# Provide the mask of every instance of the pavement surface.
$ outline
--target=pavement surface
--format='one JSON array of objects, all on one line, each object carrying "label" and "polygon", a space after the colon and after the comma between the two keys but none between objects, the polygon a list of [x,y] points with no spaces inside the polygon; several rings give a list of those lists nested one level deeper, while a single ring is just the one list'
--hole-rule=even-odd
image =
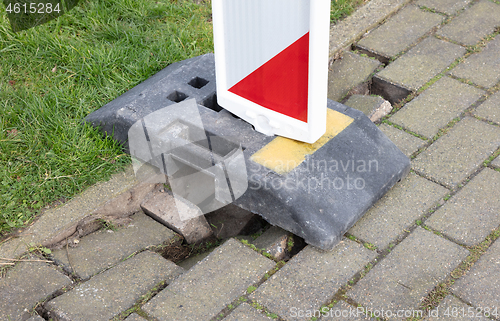
[{"label": "pavement surface", "polygon": [[[0,244],[0,320],[327,320],[500,320],[500,89],[500,1],[440,0],[386,1],[373,0],[344,22],[347,31],[341,34],[339,25],[332,27],[332,41],[342,38],[342,48],[332,45],[328,98],[344,103],[352,94],[379,95],[393,104],[393,111],[380,122],[379,127],[411,160],[412,171],[371,208],[332,251],[321,251],[309,245],[286,244],[287,235],[275,229],[256,238],[228,238],[190,264],[175,263],[164,257],[165,249],[177,241],[177,234],[144,214],[137,203],[154,187],[135,181],[131,171],[115,175],[110,181],[92,187],[69,203],[48,211],[28,229]],[[113,218],[117,225],[107,224],[103,218]],[[100,218],[98,227],[88,217]],[[111,210],[119,206],[121,215]],[[289,252],[283,256],[285,246]]]}]

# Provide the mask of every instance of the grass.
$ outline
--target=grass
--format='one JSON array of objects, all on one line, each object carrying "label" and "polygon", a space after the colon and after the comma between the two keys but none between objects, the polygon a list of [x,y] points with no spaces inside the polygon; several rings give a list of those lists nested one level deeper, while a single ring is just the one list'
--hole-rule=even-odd
[{"label": "grass", "polygon": [[[82,123],[84,117],[174,62],[213,51],[211,15],[211,5],[209,1],[198,3],[187,0],[112,0],[82,0],[71,11],[45,24],[17,33],[11,31],[4,5],[0,4],[0,119],[0,239],[13,230],[26,226],[46,208],[69,199],[94,183],[108,179],[114,173],[123,169],[131,161],[119,145],[96,130]],[[367,0],[332,0],[331,18],[334,22],[350,14]]]}]

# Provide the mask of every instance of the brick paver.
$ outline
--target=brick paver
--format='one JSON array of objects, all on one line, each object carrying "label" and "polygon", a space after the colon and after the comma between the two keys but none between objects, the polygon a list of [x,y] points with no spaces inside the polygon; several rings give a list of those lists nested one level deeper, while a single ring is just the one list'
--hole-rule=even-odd
[{"label": "brick paver", "polygon": [[[358,237],[364,241],[372,243],[382,249],[387,247],[400,233],[411,225],[438,201],[448,193],[447,189],[412,173],[394,187],[363,216],[348,232]],[[405,207],[400,205],[405,203]]]},{"label": "brick paver", "polygon": [[407,104],[393,116],[389,120],[425,137],[431,138],[438,133],[439,129],[444,127],[483,95],[484,91],[478,89],[448,77],[443,77],[420,95],[416,98]]},{"label": "brick paver", "polygon": [[500,5],[488,0],[483,0],[474,5],[469,9],[465,11],[436,33],[447,38],[465,45],[474,45],[485,36],[494,32],[495,28],[500,25]]},{"label": "brick paver", "polygon": [[467,315],[472,308],[461,301],[452,295],[448,295],[438,306],[437,308],[429,312],[424,319],[424,321],[455,321],[459,320],[470,321],[477,320],[473,316]]},{"label": "brick paver", "polygon": [[145,294],[161,281],[170,282],[184,270],[153,252],[144,251],[108,270],[95,276],[86,282],[45,304],[52,317],[59,319],[76,321],[101,320],[108,320],[131,307],[141,296]]},{"label": "brick paver", "polygon": [[232,311],[230,315],[223,319],[223,321],[272,321],[273,319],[265,315],[259,311],[252,307],[245,302],[237,307],[234,311]]},{"label": "brick paver", "polygon": [[460,46],[431,37],[428,37],[415,47],[410,50],[404,55],[397,59],[387,67],[376,75],[376,76],[394,83],[403,87],[414,91],[418,89],[451,64],[456,59],[465,54],[466,49]]},{"label": "brick paver", "polygon": [[290,260],[286,265],[263,284],[249,298],[255,300],[273,312],[288,320],[294,320],[301,319],[297,311],[309,312],[320,309],[321,305],[331,300],[336,291],[365,266],[369,262],[375,258],[376,253],[368,250],[359,244],[349,240],[343,240],[331,251],[326,252],[318,250],[312,246],[308,246]]},{"label": "brick paver", "polygon": [[359,48],[376,53],[387,58],[391,58],[404,50],[433,28],[443,21],[443,17],[437,14],[423,11],[416,7],[410,5],[403,9],[396,15],[391,18],[385,23],[378,28],[369,33],[366,37],[360,40],[357,44]]},{"label": "brick paver", "polygon": [[372,320],[374,321],[375,319],[369,317],[364,314],[361,307],[355,307],[350,305],[343,301],[341,301],[336,304],[323,316],[319,320],[321,321],[332,320],[353,321]]},{"label": "brick paver", "polygon": [[488,307],[492,310],[496,307],[499,314],[498,309],[500,306],[500,278],[497,276],[500,275],[500,266],[499,262],[500,252],[500,242],[498,239],[474,265],[468,273],[463,277],[455,282],[452,288],[453,293],[464,300],[471,303],[474,306],[484,308]]},{"label": "brick paver", "polygon": [[417,308],[422,298],[440,282],[446,278],[449,274],[469,254],[467,250],[428,231],[419,227],[410,235],[369,272],[367,276],[360,280],[347,295],[368,309],[372,309],[374,317],[383,310],[392,312],[393,316],[385,314],[384,316],[391,320],[399,320],[403,319],[397,316],[397,311],[403,310],[410,311]]},{"label": "brick paver", "polygon": [[453,188],[470,175],[500,146],[500,128],[483,122],[470,117],[466,117],[455,125],[447,134],[438,140],[423,152],[413,161],[412,166],[414,169],[427,175],[448,186]]},{"label": "brick paver", "polygon": [[26,321],[43,321],[46,320],[41,317],[37,315],[33,316]]},{"label": "brick paver", "polygon": [[462,9],[472,1],[470,0],[420,0],[415,3],[420,6],[424,6],[431,9],[444,13],[451,15]]},{"label": "brick paver", "polygon": [[480,117],[496,123],[500,125],[500,91],[490,97],[478,107],[475,109],[474,114]]},{"label": "brick paver", "polygon": [[493,160],[491,164],[495,167],[500,169],[500,157],[497,157],[497,158]]},{"label": "brick paver", "polygon": [[468,57],[465,61],[454,68],[451,72],[453,76],[469,80],[478,85],[487,88],[489,88],[497,84],[500,80],[500,73],[497,71],[500,70],[500,36],[496,36],[494,40],[490,41],[483,50]]},{"label": "brick paver", "polygon": [[242,295],[246,294],[247,288],[260,280],[268,271],[274,267],[275,263],[234,239],[230,239],[214,251],[206,258],[192,268],[143,306],[143,310],[159,320],[187,320],[191,321],[202,320],[209,320],[229,304]]},{"label": "brick paver", "polygon": [[438,230],[461,243],[469,246],[473,246],[481,242],[496,228],[500,225],[500,199],[498,194],[500,190],[500,173],[488,168],[486,168],[475,177],[461,190],[455,195],[442,207],[428,219],[425,223],[434,229]]},{"label": "brick paver", "polygon": [[132,314],[125,319],[125,321],[144,321],[147,320],[137,314],[135,313]]},{"label": "brick paver", "polygon": [[426,141],[396,128],[390,125],[386,124],[382,124],[378,127],[405,155],[409,157],[418,150],[426,144]]}]

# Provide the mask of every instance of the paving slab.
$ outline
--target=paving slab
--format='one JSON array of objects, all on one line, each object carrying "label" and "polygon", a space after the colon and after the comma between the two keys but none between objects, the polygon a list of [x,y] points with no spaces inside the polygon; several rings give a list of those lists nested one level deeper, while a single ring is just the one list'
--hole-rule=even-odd
[{"label": "paving slab", "polygon": [[490,97],[478,107],[476,109],[474,112],[475,115],[493,122],[500,124],[500,91]]},{"label": "paving slab", "polygon": [[183,272],[182,268],[154,253],[149,251],[144,251],[108,270],[95,276],[88,281],[46,303],[45,306],[51,317],[57,320],[85,321],[92,320],[108,320],[131,307],[141,296],[145,294],[161,281],[170,282]]},{"label": "paving slab", "polygon": [[350,305],[343,301],[340,301],[335,305],[323,316],[319,319],[320,321],[329,320],[355,321],[370,320],[376,320],[369,317],[362,312],[362,308],[355,307]]},{"label": "paving slab", "polygon": [[335,61],[329,69],[328,82],[328,98],[335,101],[341,101],[348,93],[351,89],[368,81],[370,77],[377,69],[381,64],[379,61],[365,57],[359,55],[349,51],[345,51],[343,55],[342,59]]},{"label": "paving slab", "polygon": [[[34,308],[35,304],[53,294],[64,287],[72,284],[71,280],[53,267],[43,262],[20,262],[15,267],[8,271],[5,278],[0,278],[0,306],[0,320],[26,320],[29,316],[28,311]],[[31,259],[39,259],[36,257],[31,257]]]},{"label": "paving slab", "polygon": [[[469,80],[482,87],[489,88],[497,84],[500,80],[500,73],[498,72],[500,69],[500,36],[496,36],[494,40],[490,41],[481,52],[469,56],[465,61],[454,68],[451,72],[452,75],[461,78]],[[500,5],[496,6],[500,7]]]},{"label": "paving slab", "polygon": [[458,45],[443,41],[433,37],[429,37],[424,40],[405,54],[397,59],[374,77],[374,83],[376,78],[380,78],[388,81],[413,91],[418,89],[447,67],[458,58],[465,54],[466,49]]},{"label": "paving slab", "polygon": [[475,307],[479,307],[484,308],[488,307],[492,310],[496,308],[500,307],[500,296],[497,294],[500,293],[500,280],[497,275],[500,275],[500,264],[498,263],[500,255],[500,242],[498,238],[473,266],[469,272],[463,277],[455,282],[452,288],[452,292],[465,301],[470,303]]},{"label": "paving slab", "polygon": [[38,315],[34,315],[36,316],[33,316],[26,321],[42,321],[46,320],[42,318]]},{"label": "paving slab", "polygon": [[481,242],[495,229],[500,225],[500,199],[497,194],[500,190],[500,172],[487,168],[485,168],[443,206],[436,211],[425,223],[432,228],[441,232],[462,244],[469,246],[475,246]]},{"label": "paving slab", "polygon": [[127,321],[144,321],[147,320],[137,314],[135,313],[134,313],[130,315],[124,320]]},{"label": "paving slab", "polygon": [[237,307],[234,311],[232,311],[230,315],[223,319],[223,321],[270,321],[274,319],[268,317],[246,303],[243,303]]},{"label": "paving slab", "polygon": [[491,164],[495,167],[500,169],[500,157],[498,157],[494,160],[493,160]]},{"label": "paving slab", "polygon": [[417,97],[408,103],[394,115],[390,119],[390,121],[421,135],[428,138],[431,138],[438,133],[439,129],[444,127],[451,121],[462,113],[467,108],[479,99],[485,92],[481,90],[463,83],[457,80],[447,77],[443,77]]},{"label": "paving slab", "polygon": [[398,317],[397,312],[403,310],[410,311],[417,308],[422,298],[438,284],[444,280],[460,263],[469,254],[467,250],[431,232],[419,227],[398,245],[362,279],[354,286],[353,290],[347,292],[347,296],[353,299],[364,307],[372,311],[373,315],[381,317],[380,313],[384,310],[384,317],[390,320],[400,320],[404,318]]},{"label": "paving slab", "polygon": [[201,320],[208,320],[214,317],[229,304],[242,295],[246,294],[247,288],[260,280],[271,269],[275,266],[275,262],[265,257],[234,239],[230,239],[171,284],[142,307],[145,312],[159,320],[188,320],[192,321]]},{"label": "paving slab", "polygon": [[423,152],[416,157],[412,164],[412,168],[429,176],[451,188],[455,188],[461,182],[475,171],[500,145],[500,128],[483,122],[470,117],[466,117],[456,124],[447,134],[440,138]]},{"label": "paving slab", "polygon": [[302,319],[297,311],[311,311],[319,310],[321,306],[331,300],[337,290],[364,267],[368,263],[376,257],[377,253],[369,250],[357,243],[344,238],[332,251],[321,251],[309,245],[295,256],[282,268],[256,290],[250,297],[271,311],[279,315],[286,320],[295,320]]},{"label": "paving slab", "polygon": [[454,321],[458,320],[471,321],[476,320],[475,313],[473,313],[474,316],[468,315],[469,309],[474,309],[462,302],[453,295],[448,295],[436,308],[426,314],[427,316],[422,320],[427,321]]},{"label": "paving slab", "polygon": [[414,43],[421,37],[443,21],[444,17],[438,14],[424,11],[415,6],[409,5],[403,9],[378,28],[368,33],[368,35],[359,41],[356,46],[360,49],[368,51],[389,59],[395,56],[407,48]]},{"label": "paving slab", "polygon": [[387,101],[380,96],[372,95],[352,95],[345,103],[345,105],[363,112],[373,122],[377,122],[383,117],[389,114],[392,110],[392,105]]},{"label": "paving slab", "polygon": [[54,258],[58,264],[62,264],[70,272],[73,267],[75,273],[83,279],[88,279],[93,275],[118,263],[132,254],[149,246],[159,245],[173,239],[177,235],[168,228],[150,218],[142,212],[138,212],[137,214],[133,215],[131,223],[125,227],[119,228],[115,231],[111,230],[101,230],[82,238],[76,247],[70,247],[59,250],[53,251]]},{"label": "paving slab", "polygon": [[460,10],[466,7],[472,0],[420,0],[415,3],[419,6],[423,6],[437,11],[443,13],[450,15],[456,14]]},{"label": "paving slab", "polygon": [[411,172],[409,175],[394,187],[363,216],[348,232],[364,241],[371,243],[382,249],[386,248],[403,230],[409,227],[437,202],[449,192],[446,188],[425,179]]},{"label": "paving slab", "polygon": [[438,30],[437,34],[465,45],[474,45],[484,37],[494,32],[496,27],[500,26],[500,5],[488,0],[482,0],[466,10],[448,24]]},{"label": "paving slab", "polygon": [[272,226],[256,239],[251,243],[260,249],[264,249],[268,253],[278,260],[284,259],[287,253],[287,244],[288,238],[290,234],[289,232],[280,228],[276,226]]},{"label": "paving slab", "polygon": [[390,125],[384,123],[379,126],[379,129],[400,149],[408,158],[426,144],[426,141],[410,134],[402,130],[396,128]]}]

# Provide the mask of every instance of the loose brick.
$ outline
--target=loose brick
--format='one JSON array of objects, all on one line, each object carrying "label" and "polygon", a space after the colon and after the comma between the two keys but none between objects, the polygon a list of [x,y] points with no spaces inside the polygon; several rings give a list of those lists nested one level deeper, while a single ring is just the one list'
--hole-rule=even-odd
[{"label": "loose brick", "polygon": [[[42,262],[19,262],[13,269],[8,272],[6,277],[0,279],[0,313],[0,319],[5,320],[25,320],[29,317],[28,310],[33,309],[35,304],[53,294],[58,290],[73,283],[69,278],[55,269],[54,267]],[[30,259],[38,259],[35,256]]]},{"label": "loose brick", "polygon": [[[430,232],[419,227],[380,262],[362,279],[355,285],[352,291],[347,292],[347,295],[369,310],[381,312],[382,308],[386,311],[411,310],[417,308],[422,298],[440,282],[444,280],[455,267],[469,254],[467,250]],[[391,320],[400,319],[395,314],[391,317],[385,314]]]},{"label": "loose brick", "polygon": [[378,127],[407,157],[409,157],[418,150],[426,144],[426,141],[405,132],[387,124],[382,124]]},{"label": "loose brick", "polygon": [[389,120],[425,137],[431,138],[438,133],[439,129],[445,126],[467,108],[481,97],[485,93],[483,91],[448,77],[443,77],[420,95],[416,98],[407,104],[393,116]]},{"label": "loose brick", "polygon": [[430,311],[424,319],[424,321],[454,321],[459,320],[470,321],[477,320],[468,314],[470,307],[462,302],[458,299],[452,295],[448,295],[439,305],[436,309]]},{"label": "loose brick", "polygon": [[237,307],[234,311],[232,311],[230,315],[223,319],[223,321],[272,321],[273,319],[266,316],[249,305],[244,303]]},{"label": "loose brick", "polygon": [[[463,63],[459,65],[451,71],[451,74],[457,77],[470,80],[476,84],[486,88],[489,88],[497,84],[500,80],[500,73],[497,71],[500,70],[500,36],[497,36],[495,39],[488,43],[482,51],[474,54],[467,58]],[[495,5],[499,7],[500,5]]]},{"label": "loose brick", "polygon": [[455,125],[449,132],[416,157],[412,164],[413,168],[433,178],[451,188],[454,188],[467,177],[473,173],[500,145],[500,128],[485,123],[470,117],[466,117]]},{"label": "loose brick", "polygon": [[158,223],[141,212],[132,216],[132,222],[126,227],[120,228],[116,231],[108,230],[101,230],[82,238],[76,247],[54,251],[54,257],[58,263],[63,264],[69,271],[72,266],[75,270],[74,272],[82,278],[86,279],[97,273],[118,263],[133,253],[149,246],[158,245],[168,241],[175,237],[175,233],[166,227]]},{"label": "loose brick", "polygon": [[403,51],[416,41],[426,33],[443,21],[443,17],[437,14],[423,11],[416,7],[409,5],[391,18],[385,23],[378,28],[372,31],[364,38],[359,41],[357,45],[360,49],[366,50],[382,56],[386,58],[390,58]]},{"label": "loose brick", "polygon": [[[376,245],[380,248],[385,248],[405,229],[411,225],[449,191],[445,188],[412,173],[394,187],[361,218],[349,231],[349,233],[358,237],[364,241],[369,242]],[[405,203],[405,207],[400,205]]]},{"label": "loose brick", "polygon": [[256,290],[250,297],[269,309],[287,320],[293,320],[302,319],[294,311],[310,311],[319,310],[321,306],[331,300],[336,291],[365,266],[369,262],[375,258],[376,253],[367,249],[355,242],[344,239],[333,250],[326,252],[318,250],[310,245],[306,247],[294,257],[282,268]]},{"label": "loose brick", "polygon": [[229,304],[242,295],[246,293],[248,287],[261,279],[265,273],[274,267],[275,263],[234,239],[230,239],[214,251],[206,258],[200,262],[158,294],[142,308],[145,312],[159,320],[187,320],[191,321],[202,320],[208,320],[212,318]]},{"label": "loose brick", "polygon": [[379,96],[365,95],[352,95],[345,103],[345,105],[363,112],[372,122],[376,122],[388,114],[392,111],[392,105],[387,101]]},{"label": "loose brick", "polygon": [[455,195],[442,207],[427,220],[426,224],[465,245],[473,246],[483,241],[500,223],[500,199],[497,192],[500,191],[500,173],[488,168],[486,168],[475,177],[461,190]]},{"label": "loose brick", "polygon": [[184,270],[153,252],[144,251],[108,270],[95,276],[88,281],[44,304],[51,316],[57,320],[85,321],[92,320],[108,320],[132,306],[141,296],[145,294],[161,281],[170,282]]},{"label": "loose brick", "polygon": [[435,10],[444,13],[451,15],[456,13],[460,10],[464,8],[465,6],[471,2],[471,0],[419,0],[416,4],[420,6],[424,6]]},{"label": "loose brick", "polygon": [[497,275],[500,275],[500,264],[498,263],[500,255],[500,242],[498,239],[477,262],[473,266],[469,272],[463,277],[455,282],[452,288],[454,294],[475,306],[484,308],[488,307],[492,310],[496,307],[498,313],[498,309],[500,306],[500,280]]},{"label": "loose brick", "polygon": [[253,243],[258,249],[263,249],[277,260],[281,260],[284,259],[287,253],[287,243],[290,233],[276,226],[272,226],[256,239]]},{"label": "loose brick", "polygon": [[500,124],[500,91],[490,97],[475,110],[474,114],[480,117]]},{"label": "loose brick", "polygon": [[439,30],[437,34],[465,45],[474,45],[485,36],[494,32],[495,28],[500,25],[500,5],[488,0],[483,0],[466,10],[448,24]]},{"label": "loose brick", "polygon": [[396,60],[375,76],[393,83],[413,91],[418,89],[451,64],[456,59],[465,54],[466,49],[460,46],[431,37],[424,40],[405,54]]}]

